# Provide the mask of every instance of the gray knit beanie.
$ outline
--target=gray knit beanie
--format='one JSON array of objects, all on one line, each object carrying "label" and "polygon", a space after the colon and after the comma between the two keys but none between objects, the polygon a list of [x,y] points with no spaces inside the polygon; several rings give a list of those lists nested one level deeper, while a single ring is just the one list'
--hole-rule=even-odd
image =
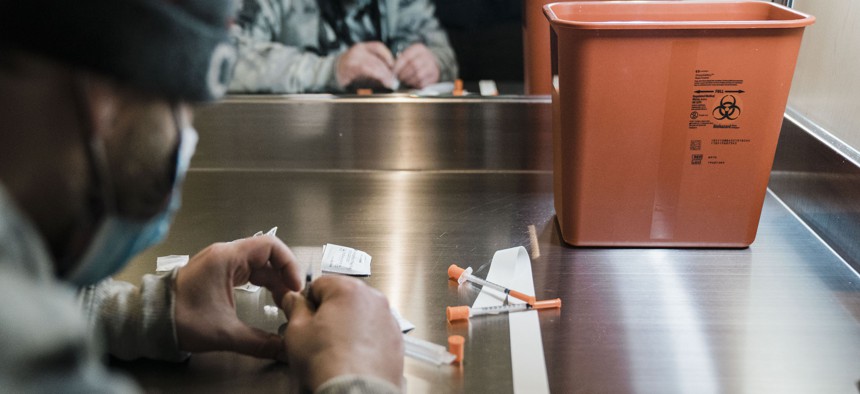
[{"label": "gray knit beanie", "polygon": [[0,0],[0,51],[4,47],[37,53],[71,65],[82,67],[113,78],[122,83],[172,99],[192,101],[210,101],[223,95],[229,82],[236,53],[229,40],[228,31],[233,11],[233,0]]}]

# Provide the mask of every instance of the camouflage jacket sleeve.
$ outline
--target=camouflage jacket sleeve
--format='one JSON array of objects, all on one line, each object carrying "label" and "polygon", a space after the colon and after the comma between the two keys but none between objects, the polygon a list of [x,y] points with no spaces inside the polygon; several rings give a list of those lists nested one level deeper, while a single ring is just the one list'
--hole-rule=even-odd
[{"label": "camouflage jacket sleeve", "polygon": [[0,250],[0,393],[57,393],[64,392],[87,393],[136,393],[141,392],[131,379],[108,370],[103,362],[103,348],[88,326],[85,318],[76,304],[72,290],[56,282],[40,281],[11,268],[8,260],[4,261]]},{"label": "camouflage jacket sleeve", "polygon": [[102,333],[109,352],[116,357],[127,360],[139,358],[146,358],[169,361],[180,361],[188,358],[190,354],[179,349],[174,317],[174,288],[176,269],[167,275],[145,275],[139,287],[123,281],[115,281],[109,278],[95,285],[86,287],[79,292],[79,301],[87,314],[91,330]]},{"label": "camouflage jacket sleeve", "polygon": [[238,57],[229,89],[231,93],[302,93],[306,92],[343,91],[337,83],[335,70],[339,54],[323,56],[281,43],[278,38],[282,35],[284,15],[289,2],[284,0],[245,0],[236,25],[232,27],[231,34],[238,51]]},{"label": "camouflage jacket sleeve", "polygon": [[436,57],[440,71],[440,81],[452,81],[458,77],[458,68],[454,52],[451,46],[446,33],[435,16],[435,6],[431,0],[389,0],[389,15],[393,16],[390,22],[394,24],[392,31],[394,46],[393,51],[398,52],[412,44],[418,42],[424,43]]}]

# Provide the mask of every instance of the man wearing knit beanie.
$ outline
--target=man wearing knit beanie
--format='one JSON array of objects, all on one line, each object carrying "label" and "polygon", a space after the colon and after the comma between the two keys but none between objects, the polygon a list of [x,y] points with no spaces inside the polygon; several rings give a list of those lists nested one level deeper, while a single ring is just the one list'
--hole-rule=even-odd
[{"label": "man wearing knit beanie", "polygon": [[[5,392],[136,392],[135,383],[100,363],[103,349],[122,359],[148,358],[172,361],[184,360],[192,352],[227,350],[264,358],[287,360],[307,388],[320,392],[398,392],[403,370],[403,342],[384,297],[358,280],[330,276],[316,281],[307,301],[298,292],[303,286],[292,251],[275,237],[257,237],[212,245],[193,257],[188,265],[163,276],[145,275],[139,287],[109,279],[138,252],[162,240],[179,205],[181,186],[198,136],[191,126],[191,103],[215,100],[225,92],[236,53],[226,36],[232,12],[230,0],[0,0],[0,169],[0,389]],[[246,325],[235,316],[231,288],[248,281],[267,287],[291,319],[285,338]]]}]

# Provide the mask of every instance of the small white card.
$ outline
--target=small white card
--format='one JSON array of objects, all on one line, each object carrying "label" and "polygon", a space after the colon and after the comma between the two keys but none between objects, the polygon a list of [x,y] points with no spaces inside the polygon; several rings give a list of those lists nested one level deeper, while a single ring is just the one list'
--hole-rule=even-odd
[{"label": "small white card", "polygon": [[323,272],[336,273],[357,276],[371,276],[371,256],[362,251],[347,247],[327,243],[324,247],[321,265]]},{"label": "small white card", "polygon": [[189,255],[169,255],[165,256],[157,257],[156,264],[157,262],[156,272],[163,272],[170,271],[177,267],[181,267],[187,264],[189,260]]},{"label": "small white card", "polygon": [[492,80],[479,80],[479,91],[482,96],[496,96],[499,94],[496,83]]}]

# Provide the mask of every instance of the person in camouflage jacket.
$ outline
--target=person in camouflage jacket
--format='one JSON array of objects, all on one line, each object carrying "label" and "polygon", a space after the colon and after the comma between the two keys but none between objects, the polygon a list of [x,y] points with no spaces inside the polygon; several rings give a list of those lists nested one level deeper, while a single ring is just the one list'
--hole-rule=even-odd
[{"label": "person in camouflage jacket", "polygon": [[245,0],[232,32],[239,54],[230,88],[233,93],[278,93],[341,92],[363,87],[397,89],[403,86],[419,88],[441,81],[451,81],[457,77],[457,63],[446,34],[435,17],[432,0]]}]

